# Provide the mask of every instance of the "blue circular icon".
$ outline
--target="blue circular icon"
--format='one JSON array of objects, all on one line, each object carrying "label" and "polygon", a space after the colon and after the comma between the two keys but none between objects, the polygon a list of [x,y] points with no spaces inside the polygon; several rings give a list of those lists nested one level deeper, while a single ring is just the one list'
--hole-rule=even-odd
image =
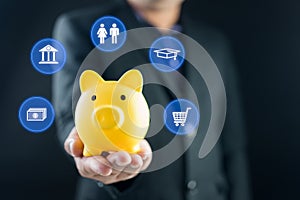
[{"label": "blue circular icon", "polygon": [[91,31],[91,38],[94,45],[99,49],[106,52],[111,52],[115,51],[121,47],[122,47],[126,40],[127,33],[126,30],[125,26],[122,21],[115,17],[110,16],[106,16],[97,20],[93,25]]},{"label": "blue circular icon", "polygon": [[176,70],[181,67],[184,62],[185,58],[185,50],[183,46],[179,40],[173,37],[169,36],[165,36],[156,40],[152,45],[149,51],[149,57],[151,62],[154,67],[160,71],[165,72],[170,72]]},{"label": "blue circular icon", "polygon": [[53,39],[47,38],[39,41],[34,45],[31,51],[31,62],[35,69],[41,73],[49,75],[57,72],[62,69],[66,61],[66,52],[64,46],[58,41]]},{"label": "blue circular icon", "polygon": [[178,99],[169,103],[165,109],[164,114],[164,123],[168,130],[175,134],[180,135],[186,135],[194,132],[197,127],[198,127],[200,119],[200,114],[197,108],[192,102],[185,99]]},{"label": "blue circular icon", "polygon": [[38,133],[42,132],[48,129],[52,124],[54,120],[55,114],[52,104],[46,99],[42,97],[32,97],[27,99],[22,103],[22,104],[19,110],[19,118],[20,122],[25,129],[31,132]]}]

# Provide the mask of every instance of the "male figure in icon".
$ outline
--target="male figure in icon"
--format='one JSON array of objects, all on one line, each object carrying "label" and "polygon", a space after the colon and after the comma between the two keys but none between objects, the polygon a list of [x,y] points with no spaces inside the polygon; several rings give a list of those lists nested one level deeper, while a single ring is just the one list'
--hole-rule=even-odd
[{"label": "male figure in icon", "polygon": [[114,22],[112,25],[112,28],[110,28],[110,34],[112,37],[112,44],[117,44],[117,37],[119,34],[119,28],[117,28],[117,26]]},{"label": "male figure in icon", "polygon": [[104,44],[105,42],[105,38],[106,38],[108,33],[107,32],[105,28],[104,29],[104,24],[102,24],[104,23],[100,24],[100,28],[99,28],[97,33],[98,37],[99,39],[100,37],[100,44]]}]

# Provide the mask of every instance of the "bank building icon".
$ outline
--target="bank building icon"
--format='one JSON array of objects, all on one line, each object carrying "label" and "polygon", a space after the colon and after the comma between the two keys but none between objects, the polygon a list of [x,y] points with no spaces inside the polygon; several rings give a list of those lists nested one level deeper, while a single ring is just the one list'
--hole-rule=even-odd
[{"label": "bank building icon", "polygon": [[47,45],[38,51],[41,52],[42,56],[41,61],[40,60],[39,64],[58,64],[58,62],[56,60],[56,53],[58,53],[58,50],[53,47],[50,45]]}]

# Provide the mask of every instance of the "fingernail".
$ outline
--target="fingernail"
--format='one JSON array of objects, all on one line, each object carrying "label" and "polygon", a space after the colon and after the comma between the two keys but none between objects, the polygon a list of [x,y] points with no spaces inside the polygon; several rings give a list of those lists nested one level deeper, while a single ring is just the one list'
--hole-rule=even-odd
[{"label": "fingernail", "polygon": [[127,166],[129,163],[123,162],[119,159],[116,159],[116,162],[115,162],[118,166],[123,167]]},{"label": "fingernail", "polygon": [[131,164],[130,167],[134,169],[136,169],[140,167],[140,165],[139,164],[135,165]]},{"label": "fingernail", "polygon": [[142,159],[143,161],[147,159],[148,157],[148,155],[146,154],[139,154],[139,155]]},{"label": "fingernail", "polygon": [[116,160],[117,157],[114,155],[110,155],[106,157],[109,162],[113,164]]},{"label": "fingernail", "polygon": [[99,165],[97,164],[93,164],[91,167],[94,172],[102,176],[108,176],[112,173],[112,169],[108,168],[110,169],[103,169],[101,170]]},{"label": "fingernail", "polygon": [[130,166],[135,169],[141,167],[143,162],[141,156],[135,155],[134,155],[133,161]]},{"label": "fingernail", "polygon": [[74,156],[73,149],[74,140],[72,139],[70,139],[69,148],[69,150],[72,156]]},{"label": "fingernail", "polygon": [[108,169],[107,172],[108,173],[100,173],[100,175],[105,176],[110,176],[112,172],[112,169]]},{"label": "fingernail", "polygon": [[141,156],[143,160],[145,160],[149,157],[145,154],[144,154]]},{"label": "fingernail", "polygon": [[115,162],[118,166],[123,167],[124,167],[130,164],[131,162],[131,156],[130,158],[129,154],[125,154],[122,156],[117,157]]},{"label": "fingernail", "polygon": [[100,170],[98,165],[94,164],[92,164],[91,167],[94,172],[98,174],[102,175],[102,174],[101,170]]},{"label": "fingernail", "polygon": [[127,166],[130,162],[126,163],[128,162],[123,162],[122,159],[121,160],[118,156],[114,155],[111,155],[107,157],[107,159],[110,163],[115,164],[121,167]]}]

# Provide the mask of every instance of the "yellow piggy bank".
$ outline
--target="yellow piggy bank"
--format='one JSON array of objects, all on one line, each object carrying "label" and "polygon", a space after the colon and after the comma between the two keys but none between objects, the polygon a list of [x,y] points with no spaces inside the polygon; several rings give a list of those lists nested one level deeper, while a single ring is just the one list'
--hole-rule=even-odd
[{"label": "yellow piggy bank", "polygon": [[143,78],[141,73],[137,70],[129,70],[117,81],[106,81],[98,74],[91,70],[85,70],[80,77],[80,85],[81,95],[76,106],[75,115],[75,125],[80,138],[84,144],[83,156],[89,156],[100,155],[102,151],[118,151],[123,150],[133,154],[140,150],[139,143],[146,135],[149,125],[150,117],[148,105],[142,93],[143,83]]}]

